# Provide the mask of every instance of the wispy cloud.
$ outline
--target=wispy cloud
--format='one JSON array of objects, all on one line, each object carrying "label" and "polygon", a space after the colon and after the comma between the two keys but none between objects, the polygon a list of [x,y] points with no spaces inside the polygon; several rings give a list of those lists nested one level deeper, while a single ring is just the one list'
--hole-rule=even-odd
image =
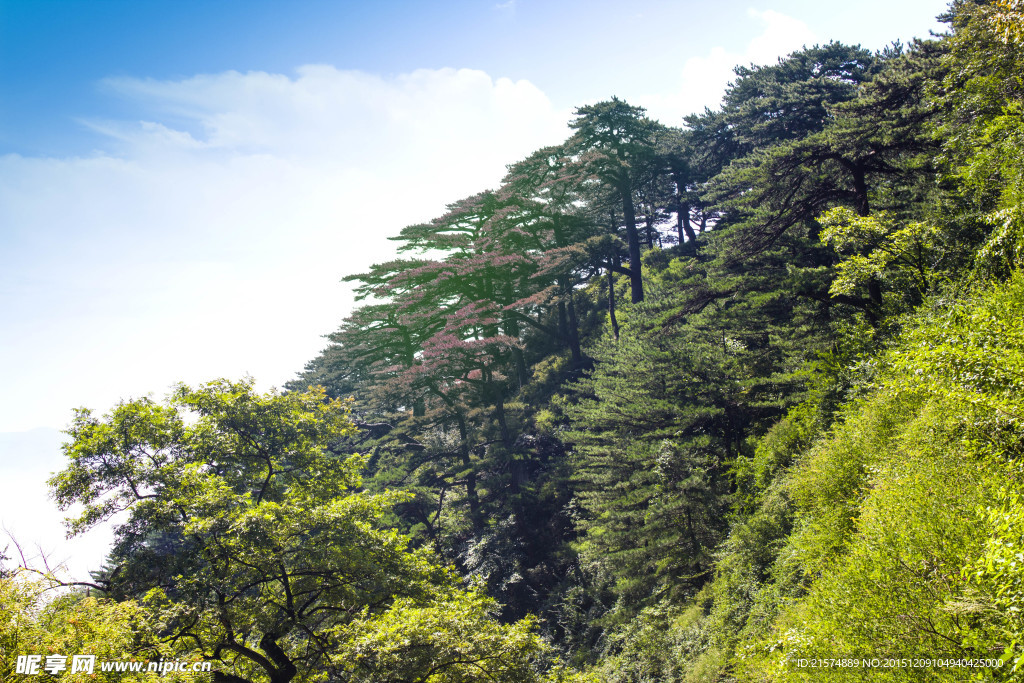
[{"label": "wispy cloud", "polygon": [[[6,387],[0,402],[0,432],[19,432],[39,426],[62,427],[70,421],[72,408],[84,405],[104,412],[119,399],[164,392],[176,381],[192,382],[253,374],[264,387],[285,382],[323,347],[322,335],[335,329],[352,302],[339,280],[393,254],[393,244],[385,240],[407,224],[427,220],[443,211],[445,204],[498,183],[507,164],[565,137],[568,112],[555,110],[546,96],[529,82],[494,78],[475,70],[421,70],[391,78],[317,65],[300,68],[296,75],[228,72],[173,81],[110,79],[104,87],[146,109],[148,121],[88,121],[89,126],[108,135],[111,149],[85,158],[0,157],[0,374]],[[50,429],[40,445],[25,435],[0,435],[0,516],[28,548],[41,543],[57,561],[74,554],[73,572],[80,578],[101,561],[110,540],[109,528],[73,545],[62,542],[58,513],[46,498],[44,478],[60,467],[59,436]],[[26,459],[34,466],[23,471],[11,469]]]},{"label": "wispy cloud", "polygon": [[228,72],[173,81],[109,79],[104,87],[145,107],[148,121],[92,121],[90,125],[110,136],[110,150],[85,158],[0,158],[0,316],[0,372],[10,390],[0,400],[0,432],[66,424],[75,405],[107,408],[120,397],[163,391],[173,382],[252,374],[267,383],[283,383],[323,346],[321,335],[334,329],[351,302],[339,279],[393,253],[387,238],[405,225],[438,216],[446,203],[497,184],[507,164],[565,137],[568,112],[556,111],[546,96],[529,82],[498,79],[476,70],[420,70],[391,78],[311,64],[294,75]]},{"label": "wispy cloud", "polygon": [[733,68],[737,65],[770,64],[790,53],[819,40],[806,23],[772,10],[760,11],[749,8],[747,17],[762,24],[763,30],[740,51],[715,46],[706,56],[691,57],[684,62],[680,71],[678,87],[674,93],[666,95],[653,95],[638,99],[638,103],[647,107],[650,114],[668,124],[678,125],[681,114],[702,112],[705,107],[715,108],[719,106],[726,87],[734,78]]}]

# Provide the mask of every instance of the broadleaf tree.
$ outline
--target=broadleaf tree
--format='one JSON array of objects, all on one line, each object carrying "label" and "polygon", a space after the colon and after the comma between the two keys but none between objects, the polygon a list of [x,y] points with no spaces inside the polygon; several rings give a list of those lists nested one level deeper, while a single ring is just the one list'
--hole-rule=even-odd
[{"label": "broadleaf tree", "polygon": [[[166,645],[214,662],[213,680],[240,683],[393,678],[399,671],[410,680],[464,680],[443,647],[426,656],[409,639],[378,633],[367,643],[368,625],[398,619],[390,611],[422,610],[463,614],[494,637],[472,648],[478,674],[497,680],[535,680],[540,675],[533,663],[543,648],[528,623],[504,626],[490,620],[487,609],[454,610],[468,599],[453,574],[424,549],[410,550],[408,537],[382,526],[381,517],[404,493],[370,493],[361,489],[362,456],[334,456],[327,447],[354,430],[342,401],[326,399],[323,391],[258,394],[250,382],[221,381],[194,388],[179,386],[164,406],[145,398],[122,403],[102,420],[81,409],[67,433],[71,439],[64,449],[71,463],[51,480],[59,504],[84,506],[71,526],[76,532],[117,515],[116,538],[107,570],[97,576],[95,586],[113,598],[140,600],[156,617],[155,629]],[[362,658],[341,658],[358,642]],[[457,633],[470,627],[453,621],[447,626]]]}]

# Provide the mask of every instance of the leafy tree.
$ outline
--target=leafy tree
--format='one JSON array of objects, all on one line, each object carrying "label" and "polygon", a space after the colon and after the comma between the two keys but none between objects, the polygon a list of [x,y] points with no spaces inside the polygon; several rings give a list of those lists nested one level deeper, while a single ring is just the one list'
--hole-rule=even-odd
[{"label": "leafy tree", "polygon": [[[78,503],[85,509],[71,524],[75,532],[124,512],[128,518],[117,526],[110,568],[95,585],[113,597],[141,599],[161,616],[157,628],[165,642],[220,664],[213,680],[235,682],[345,679],[362,664],[338,656],[369,620],[389,618],[390,610],[447,609],[445,600],[461,601],[452,575],[423,550],[409,550],[406,536],[379,528],[382,515],[402,494],[361,492],[359,470],[365,459],[358,456],[336,457],[327,450],[332,441],[354,430],[342,403],[325,399],[323,390],[259,395],[249,382],[234,383],[221,380],[195,389],[179,385],[165,406],[143,399],[120,404],[103,421],[80,409],[69,431],[69,466],[52,480],[58,502],[64,507]],[[540,649],[526,625],[492,627],[493,638],[472,650],[484,671],[500,680],[504,669],[520,672],[508,680],[530,680],[531,659]],[[407,640],[377,644],[392,653],[406,650],[420,668],[402,669],[412,680],[462,680],[440,675],[456,666],[443,648],[426,658]],[[482,626],[486,616],[479,611],[466,613]]]},{"label": "leafy tree", "polygon": [[[592,374],[575,386],[576,399],[564,408],[571,428],[565,435],[575,450],[575,481],[580,512],[580,550],[588,560],[608,565],[620,591],[632,607],[641,604],[656,588],[681,598],[692,594],[707,578],[712,551],[720,539],[729,490],[727,467],[743,440],[742,417],[736,408],[741,388],[743,343],[720,336],[717,330],[672,314],[678,312],[657,281],[647,302],[630,307],[619,339],[607,334],[593,351],[599,360]],[[687,347],[689,357],[681,361],[676,351]]]},{"label": "leafy tree", "polygon": [[[854,657],[905,657],[924,651],[933,657],[1001,659],[1005,668],[990,671],[994,679],[1016,680],[1021,666],[1020,623],[1011,607],[1019,595],[1020,571],[1009,563],[1019,543],[1019,532],[1010,523],[1020,517],[1020,457],[1022,445],[1020,393],[1024,363],[1024,327],[1021,323],[1021,281],[1018,275],[1011,282],[957,302],[937,302],[922,308],[899,341],[884,356],[884,368],[867,397],[849,404],[843,421],[805,453],[788,474],[785,485],[797,506],[794,530],[777,560],[797,569],[806,595],[783,604],[771,630],[742,651],[740,672],[752,678],[773,671],[777,680],[809,680],[786,658],[819,656]],[[890,680],[922,680],[918,672],[890,671]],[[819,672],[813,680],[852,680],[841,672]],[[943,672],[941,679],[976,679],[975,672]],[[860,672],[855,680],[873,680],[870,672]]]},{"label": "leafy tree", "polygon": [[576,119],[569,126],[577,131],[569,144],[585,174],[600,183],[597,189],[610,197],[609,211],[622,211],[630,266],[620,270],[630,278],[631,299],[635,303],[644,299],[641,265],[641,249],[637,221],[635,193],[661,171],[657,150],[657,136],[664,128],[644,116],[645,110],[613,97],[611,100],[581,107],[576,110]]},{"label": "leafy tree", "polygon": [[602,227],[585,203],[583,191],[583,172],[573,160],[569,144],[542,149],[510,167],[500,193],[514,198],[519,207],[520,218],[515,222],[515,229],[531,236],[530,250],[537,254],[538,272],[534,277],[538,285],[536,292],[521,301],[523,313],[536,311],[540,305],[555,301],[557,337],[569,348],[574,365],[584,364],[581,348],[575,289],[600,273],[602,258],[607,250],[599,246]]},{"label": "leafy tree", "polygon": [[977,252],[976,271],[983,278],[1006,278],[1019,264],[1024,232],[1024,167],[1018,161],[1024,153],[1024,126],[1021,115],[1024,110],[1024,45],[1019,28],[1021,9],[1018,2],[954,2],[949,17],[953,30],[944,62],[947,69],[946,76],[936,91],[944,116],[936,131],[942,145],[942,167],[949,192],[950,211],[963,232],[973,237]]},{"label": "leafy tree", "polygon": [[[866,212],[868,197],[864,182],[865,164],[841,155],[827,139],[817,137],[833,118],[830,108],[855,98],[859,84],[868,80],[876,63],[872,55],[863,49],[832,43],[793,53],[773,66],[736,69],[737,78],[727,91],[722,112],[704,114],[704,119],[721,119],[719,123],[691,118],[695,132],[724,130],[725,141],[715,143],[732,153],[721,158],[722,170],[710,183],[709,200],[716,204],[726,224],[742,224],[737,236],[745,255],[765,249],[789,228],[811,220],[835,203],[850,201]],[[860,150],[867,160],[873,158],[866,150]],[[844,176],[850,178],[848,186],[840,183]]]},{"label": "leafy tree", "polygon": [[[58,674],[61,680],[76,683],[153,682],[196,683],[210,679],[207,673],[169,671],[163,674],[148,671],[134,672],[103,671],[100,663],[110,661],[132,661],[137,662],[166,660],[200,662],[196,654],[177,651],[160,642],[153,630],[151,616],[135,601],[116,602],[107,598],[90,596],[82,592],[63,591],[57,582],[22,568],[0,577],[0,678],[6,681],[25,680],[24,674],[16,673],[17,657],[23,655],[41,655],[40,670],[46,663],[46,657],[53,655],[66,657],[60,663],[66,668]],[[94,655],[93,671],[73,670],[75,655]]]},{"label": "leafy tree", "polygon": [[1019,44],[1024,43],[1024,4],[1019,0],[998,0],[994,5],[994,11],[989,20],[992,27],[1000,34],[1003,41],[1008,44],[1014,43]]},{"label": "leafy tree", "polygon": [[[799,647],[875,652],[932,647],[947,653],[1018,653],[1019,619],[992,616],[1013,606],[1019,473],[990,458],[985,443],[1017,449],[1014,394],[989,392],[988,379],[1018,371],[997,331],[1017,330],[1001,313],[976,318],[971,334],[941,342],[936,329],[895,342],[920,304],[947,315],[970,267],[976,280],[1008,280],[1023,262],[1020,2],[964,0],[951,7],[952,35],[873,53],[837,43],[803,49],[774,64],[738,68],[720,110],[688,118],[685,132],[660,126],[618,98],[578,109],[572,138],[511,166],[501,187],[454,203],[443,217],[405,229],[398,240],[416,256],[378,265],[356,279],[372,302],[352,315],[306,375],[355,394],[357,417],[367,426],[375,491],[401,485],[416,494],[392,506],[398,527],[417,531],[502,601],[503,618],[539,613],[543,627],[582,660],[599,653],[602,676],[618,681],[800,678],[781,657]],[[337,652],[359,653],[364,677],[421,665],[382,644],[398,632],[457,678],[475,674],[445,656],[483,662],[459,633],[435,630],[446,604],[470,624],[494,605],[462,594],[433,604],[411,593],[345,624],[356,637],[336,640]],[[999,494],[986,516],[975,511],[995,491]],[[562,382],[582,377],[570,390],[551,400]],[[633,302],[615,309],[628,286]]]},{"label": "leafy tree", "polygon": [[914,222],[904,226],[898,225],[892,216],[884,213],[868,216],[858,216],[845,207],[838,207],[825,213],[821,218],[823,228],[821,239],[848,257],[838,265],[836,278],[830,290],[833,295],[853,294],[860,285],[874,281],[898,280],[892,288],[913,298],[915,305],[932,288],[936,261],[934,242],[935,227],[922,222]]},{"label": "leafy tree", "polygon": [[378,614],[363,613],[346,628],[346,640],[332,657],[353,675],[349,680],[370,682],[383,680],[426,681],[433,683],[466,683],[483,679],[516,682],[538,680],[531,662],[543,651],[542,643],[533,634],[534,619],[525,619],[510,627],[503,626],[493,618],[498,609],[495,601],[477,592],[451,591],[448,595],[429,604],[401,598],[388,611]]}]

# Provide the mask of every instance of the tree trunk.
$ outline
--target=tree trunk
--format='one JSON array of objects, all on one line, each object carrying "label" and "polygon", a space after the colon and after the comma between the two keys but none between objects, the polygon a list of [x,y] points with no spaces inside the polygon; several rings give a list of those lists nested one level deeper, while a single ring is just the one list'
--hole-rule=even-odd
[{"label": "tree trunk", "polygon": [[461,413],[456,413],[460,437],[460,453],[463,466],[467,470],[466,481],[467,499],[470,509],[471,524],[474,531],[479,531],[484,527],[476,485],[476,473],[472,463],[468,440],[468,432],[465,420]]},{"label": "tree trunk", "polygon": [[520,390],[529,380],[526,361],[522,349],[517,347],[512,347],[512,352],[516,369],[518,384]]},{"label": "tree trunk", "polygon": [[654,207],[648,207],[645,211],[645,220],[646,238],[647,246],[652,250],[654,246],[653,208]]},{"label": "tree trunk", "polygon": [[619,328],[616,317],[615,308],[614,275],[609,263],[608,272],[608,296],[609,316],[612,327],[614,340],[618,341],[619,337]]},{"label": "tree trunk", "polygon": [[296,666],[277,643],[277,637],[273,634],[266,634],[262,636],[259,646],[263,650],[276,666],[276,671],[270,672],[270,679],[271,683],[289,683],[299,671]]},{"label": "tree trunk", "polygon": [[636,218],[631,193],[628,188],[620,189],[625,222],[630,268],[631,302],[636,303],[643,301],[644,297],[643,286],[641,274],[641,257],[639,236],[636,225]]},{"label": "tree trunk", "polygon": [[841,162],[851,174],[853,182],[858,215],[863,217],[868,216],[870,212],[870,208],[867,185],[864,168],[855,162],[842,159]]},{"label": "tree trunk", "polygon": [[503,398],[499,392],[495,399],[495,416],[499,426],[499,430],[502,442],[507,447],[511,442],[511,438],[507,423]]},{"label": "tree trunk", "polygon": [[573,365],[579,365],[582,361],[582,354],[580,344],[578,320],[574,300],[573,292],[569,288],[568,295],[569,299],[568,304],[568,323],[569,343]]},{"label": "tree trunk", "polygon": [[697,252],[697,237],[690,222],[689,213],[690,206],[686,202],[679,201],[677,205],[677,229],[681,246],[684,242],[684,234],[690,246],[690,249],[695,256]]},{"label": "tree trunk", "polygon": [[[564,343],[568,344],[568,339],[569,335],[568,330],[568,322],[565,301],[560,299],[557,304],[557,323],[559,340]],[[560,289],[564,294],[565,287],[560,281]]]}]

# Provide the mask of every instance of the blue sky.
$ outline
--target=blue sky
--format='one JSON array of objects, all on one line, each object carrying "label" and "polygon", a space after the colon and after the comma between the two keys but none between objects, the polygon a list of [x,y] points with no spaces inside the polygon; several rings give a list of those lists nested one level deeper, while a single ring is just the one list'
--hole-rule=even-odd
[{"label": "blue sky", "polygon": [[944,3],[920,0],[899,3],[783,2],[724,0],[715,3],[644,0],[622,4],[605,0],[541,2],[535,0],[416,2],[387,0],[373,3],[313,0],[290,3],[262,0],[147,0],[0,0],[0,151],[37,155],[83,153],[105,145],[102,136],[88,134],[80,119],[146,115],[137,103],[118,98],[101,86],[103,79],[116,76],[170,80],[231,70],[290,74],[298,65],[322,63],[389,76],[422,68],[472,68],[497,76],[530,80],[563,107],[614,93],[623,96],[674,86],[673,71],[686,57],[707,54],[716,46],[742,46],[761,30],[755,21],[744,21],[749,10],[771,10],[804,22],[819,40],[837,39],[876,48],[891,40],[926,34]]},{"label": "blue sky", "polygon": [[735,64],[768,63],[803,46],[835,39],[875,49],[941,28],[934,20],[946,3],[934,0],[844,2],[601,0],[390,2],[130,0],[0,0],[0,383],[0,436],[44,428],[33,435],[0,439],[0,476],[0,501],[0,521],[26,538],[57,543],[43,482],[59,461],[56,431],[68,423],[77,405],[105,411],[121,398],[164,394],[173,382],[253,375],[262,387],[281,386],[316,354],[353,303],[340,278],[391,256],[389,234],[442,213],[446,204],[498,184],[507,164],[565,138],[573,107],[617,95],[671,125],[688,113],[717,105]]}]

